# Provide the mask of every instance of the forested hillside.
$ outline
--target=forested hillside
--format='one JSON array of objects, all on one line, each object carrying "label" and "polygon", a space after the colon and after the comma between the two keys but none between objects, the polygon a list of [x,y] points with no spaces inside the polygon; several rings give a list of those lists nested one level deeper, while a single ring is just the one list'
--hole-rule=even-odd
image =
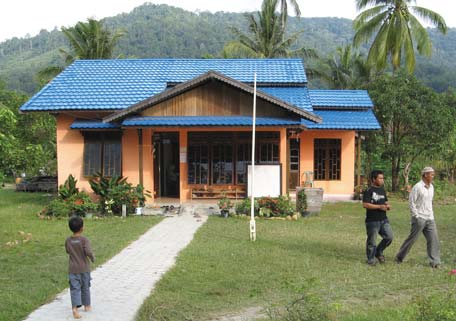
[{"label": "forested hillside", "polygon": [[[119,42],[116,49],[116,55],[129,58],[160,57],[219,57],[225,43],[234,38],[227,27],[234,26],[245,29],[244,14],[219,12],[214,14],[207,12],[194,13],[165,5],[144,4],[131,12],[106,19],[106,23],[110,28],[122,29],[128,33]],[[58,65],[63,63],[58,49],[67,46],[62,32],[58,29],[51,31],[42,30],[36,37],[16,38],[0,43],[0,80],[4,81],[9,89],[20,90],[30,94],[36,92],[39,86],[36,80],[36,72],[50,65]],[[289,18],[289,32],[302,31],[297,45],[316,49],[320,56],[324,57],[334,51],[336,47],[350,43],[353,35],[352,24],[349,19],[327,18]],[[456,29],[451,29],[447,35],[443,36],[432,30],[431,35],[434,46],[434,53],[431,59],[419,57],[416,73],[424,82],[439,91],[444,91],[449,86],[456,87]]]}]

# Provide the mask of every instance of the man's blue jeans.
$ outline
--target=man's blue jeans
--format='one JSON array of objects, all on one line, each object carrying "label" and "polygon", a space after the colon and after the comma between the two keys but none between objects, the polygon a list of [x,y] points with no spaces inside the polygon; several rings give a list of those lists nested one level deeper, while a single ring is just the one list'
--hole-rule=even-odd
[{"label": "man's blue jeans", "polygon": [[[375,262],[375,257],[383,256],[383,252],[392,242],[393,238],[393,234],[392,229],[389,223],[388,219],[380,221],[376,221],[366,222],[366,230],[367,234],[366,249],[367,261],[371,264]],[[382,240],[377,246],[376,241],[378,233],[382,238]]]}]

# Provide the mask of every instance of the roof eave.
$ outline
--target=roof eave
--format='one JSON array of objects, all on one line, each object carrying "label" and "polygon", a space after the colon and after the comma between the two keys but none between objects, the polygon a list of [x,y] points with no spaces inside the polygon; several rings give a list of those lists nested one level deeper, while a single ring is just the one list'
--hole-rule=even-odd
[{"label": "roof eave", "polygon": [[339,131],[343,130],[348,131],[378,131],[382,129],[380,128],[374,128],[356,127],[342,127],[338,126],[340,127],[332,127],[318,128],[314,128],[310,127],[305,129],[312,130],[316,130],[321,131],[330,130]]},{"label": "roof eave", "polygon": [[24,110],[19,110],[19,114],[24,114],[34,112],[44,112],[52,114],[59,114],[67,112],[98,112],[115,113],[123,109],[105,109],[101,108],[87,109],[73,108],[70,108],[66,109],[44,109]]}]

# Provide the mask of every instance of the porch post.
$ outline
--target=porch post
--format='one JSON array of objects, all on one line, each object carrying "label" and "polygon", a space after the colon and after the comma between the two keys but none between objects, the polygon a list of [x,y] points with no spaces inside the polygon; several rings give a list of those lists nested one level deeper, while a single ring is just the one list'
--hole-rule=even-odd
[{"label": "porch post", "polygon": [[179,129],[179,187],[180,203],[188,201],[189,197],[187,180],[188,174],[188,162],[187,158],[188,152],[188,129]]},{"label": "porch post", "polygon": [[356,183],[358,191],[354,191],[357,192],[361,192],[361,149],[362,136],[361,135],[359,131],[357,134],[357,174]]},{"label": "porch post", "polygon": [[287,160],[287,151],[288,147],[287,140],[288,142],[287,133],[287,129],[285,128],[281,128],[280,131],[280,153],[281,175],[281,194],[284,195],[286,194],[288,189],[286,188],[288,187],[287,180],[288,173]]},{"label": "porch post", "polygon": [[138,135],[138,139],[139,157],[139,184],[142,185],[143,185],[143,176],[144,178],[143,171],[143,140],[142,129],[137,129]]},{"label": "porch post", "polygon": [[154,164],[153,155],[152,132],[151,128],[144,128],[143,131],[143,185],[146,190],[152,191],[151,197],[146,200],[147,203],[154,203],[154,193],[153,195],[154,187],[154,170],[153,168]]}]

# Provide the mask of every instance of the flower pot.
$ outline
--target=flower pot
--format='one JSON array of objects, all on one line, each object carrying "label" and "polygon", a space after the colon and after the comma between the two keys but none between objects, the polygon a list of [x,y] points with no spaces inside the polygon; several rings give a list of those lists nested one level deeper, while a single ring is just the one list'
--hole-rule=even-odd
[{"label": "flower pot", "polygon": [[229,216],[229,210],[227,209],[222,209],[221,212],[221,217],[228,218]]},{"label": "flower pot", "polygon": [[90,219],[94,218],[93,217],[93,213],[85,213],[85,218]]}]

